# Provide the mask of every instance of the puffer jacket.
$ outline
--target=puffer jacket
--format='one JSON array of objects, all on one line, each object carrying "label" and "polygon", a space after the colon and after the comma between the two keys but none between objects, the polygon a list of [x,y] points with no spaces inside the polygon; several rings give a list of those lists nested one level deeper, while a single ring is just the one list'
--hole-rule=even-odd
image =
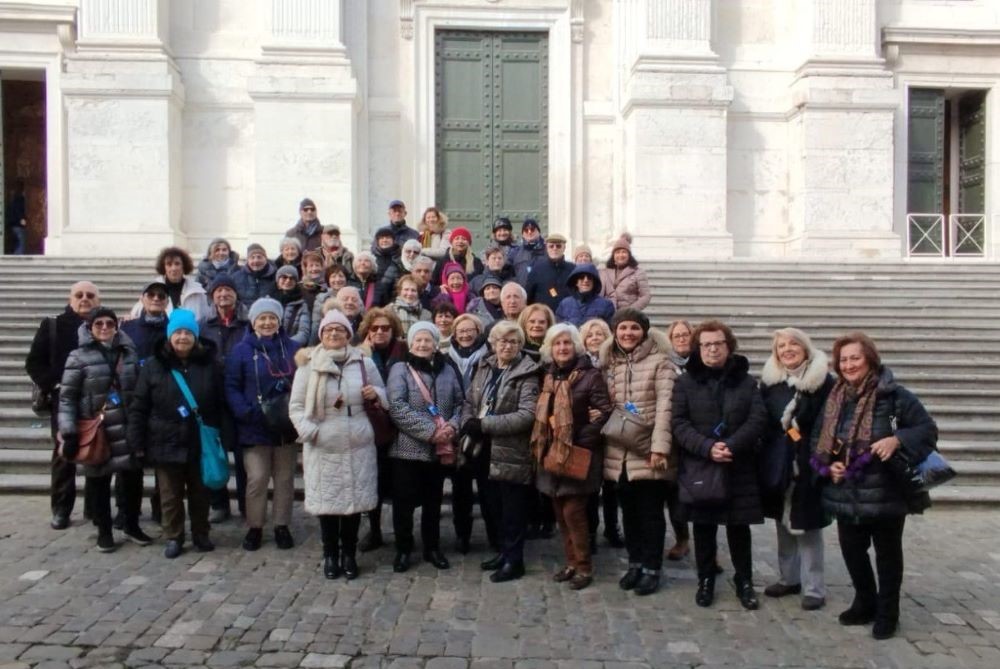
[{"label": "puffer jacket", "polygon": [[408,332],[411,325],[420,321],[431,321],[433,317],[430,311],[426,309],[420,304],[419,300],[414,304],[409,304],[401,298],[397,297],[390,307],[399,319],[403,327],[403,333]]},{"label": "puffer jacket", "polygon": [[[192,311],[198,320],[209,317],[211,310],[205,288],[194,276],[185,276],[180,295],[180,307]],[[143,313],[143,306],[140,298],[133,306],[130,311],[130,317],[137,318]],[[171,314],[174,308],[172,300],[168,299],[166,303],[166,314]],[[161,275],[152,280],[166,283],[165,277]]]},{"label": "puffer jacket", "polygon": [[[223,406],[221,369],[215,359],[216,353],[215,344],[210,340],[201,338],[186,360],[182,360],[174,354],[166,339],[162,339],[140,372],[134,400],[129,409],[128,441],[131,448],[145,452],[147,461],[154,465],[180,464],[197,461],[200,456],[200,432],[197,420],[172,374],[172,370],[179,370],[184,377],[198,406],[199,413],[206,424],[217,428],[221,426]],[[179,410],[182,406],[188,409],[186,417]]]},{"label": "puffer jacket", "polygon": [[[767,414],[755,380],[749,373],[749,362],[743,355],[731,354],[722,368],[717,370],[706,367],[695,348],[686,367],[686,373],[679,377],[674,388],[672,426],[674,438],[680,450],[679,486],[685,486],[690,471],[686,464],[696,459],[710,460],[710,448],[717,441],[725,442],[733,454],[733,462],[716,466],[730,468],[728,502],[715,507],[681,505],[689,520],[698,523],[727,525],[734,524],[757,524],[763,522],[757,477],[757,449],[767,424]],[[721,432],[717,437],[713,432],[721,425]]]},{"label": "puffer jacket", "polygon": [[[762,504],[765,517],[772,518],[792,529],[804,531],[823,528],[829,524],[828,516],[823,512],[821,487],[810,465],[810,438],[816,420],[822,418],[822,409],[829,391],[833,385],[833,377],[828,370],[828,357],[821,351],[815,349],[810,352],[808,364],[801,376],[790,376],[773,355],[765,363],[761,376],[761,393],[768,416],[768,421],[761,443],[761,455],[770,450],[781,453],[791,474],[788,489],[784,491],[761,491]],[[794,442],[785,430],[794,424],[800,436],[799,442]]]},{"label": "puffer jacket", "polygon": [[206,255],[199,263],[197,267],[197,279],[201,285],[207,288],[218,275],[223,274],[233,274],[239,270],[239,254],[235,251],[231,250],[228,258],[225,264],[220,267],[216,267],[213,261],[209,258],[208,254],[211,249],[211,244],[206,251]]},{"label": "puffer jacket", "polygon": [[[610,324],[615,311],[614,305],[609,299],[600,296],[602,284],[597,270],[592,264],[587,263],[576,266],[567,279],[566,284],[570,292],[569,296],[562,299],[555,312],[556,320],[572,324],[578,328],[591,318],[599,318]],[[577,279],[582,275],[590,275],[594,282],[593,290],[585,294],[581,294],[575,286]]]},{"label": "puffer jacket", "polygon": [[611,268],[602,268],[600,272],[602,287],[601,295],[613,303],[616,309],[631,307],[642,310],[650,304],[651,294],[648,280],[644,270],[638,267],[627,266],[621,269]]},{"label": "puffer jacket", "polygon": [[395,287],[399,278],[409,272],[403,267],[400,252],[400,247],[394,245],[386,249],[378,248],[373,242],[371,251],[376,260],[375,275],[377,283],[376,294],[376,302],[371,306],[385,306],[391,303],[395,294]]},{"label": "puffer jacket", "polygon": [[[921,512],[930,506],[929,496],[925,493],[909,497],[880,459],[873,457],[860,478],[835,484],[827,480],[823,487],[823,506],[830,513],[845,521],[857,523]],[[884,366],[878,370],[879,378],[871,434],[872,443],[894,434],[900,440],[900,448],[910,462],[919,463],[937,448],[938,427],[917,397],[896,382],[890,369]],[[855,404],[849,400],[841,412],[838,434],[848,428]],[[811,442],[811,450],[815,450],[825,419],[815,421]]]},{"label": "puffer jacket", "polygon": [[435,352],[430,362],[407,354],[405,361],[393,365],[390,370],[387,385],[390,415],[398,430],[397,436],[389,451],[389,456],[403,460],[430,462],[438,462],[434,444],[429,442],[435,430],[435,423],[428,406],[410,371],[410,365],[414,366],[429,391],[441,417],[458,431],[463,399],[461,382],[454,366],[440,352]]},{"label": "puffer jacket", "polygon": [[225,398],[230,410],[237,422],[238,440],[241,445],[248,446],[264,445],[273,446],[279,445],[265,426],[263,412],[258,401],[258,391],[265,400],[290,392],[295,370],[294,355],[300,345],[293,341],[281,330],[275,335],[262,340],[250,329],[226,359],[224,380]]},{"label": "puffer jacket", "polygon": [[246,265],[241,266],[239,270],[233,273],[232,277],[236,287],[239,303],[249,308],[259,297],[273,297],[277,291],[275,280],[276,267],[273,262],[269,261],[265,267],[257,271],[253,271]]},{"label": "puffer jacket", "polygon": [[531,242],[522,241],[509,247],[506,265],[510,267],[514,274],[515,280],[523,286],[526,285],[532,266],[535,261],[546,257],[546,248],[545,241],[541,235],[537,239]]},{"label": "puffer jacket", "polygon": [[[301,349],[296,355],[298,368],[292,388],[289,406],[289,415],[300,436],[299,440],[303,445],[303,471],[306,512],[315,515],[349,515],[371,510],[378,504],[377,457],[372,427],[365,411],[361,392],[364,376],[375,389],[380,404],[388,406],[384,385],[375,364],[358,349],[350,346],[345,360],[340,365],[330,360],[325,367],[326,388],[323,419],[318,419],[306,409],[307,387],[317,361],[312,355],[318,348]],[[367,372],[362,375],[362,364]]]},{"label": "puffer jacket", "polygon": [[503,318],[502,307],[498,304],[493,304],[489,302],[481,297],[475,297],[467,304],[466,313],[477,316],[483,324],[484,328],[489,326],[496,321]]},{"label": "puffer jacket", "polygon": [[[84,467],[84,474],[89,477],[105,476],[113,472],[137,468],[138,462],[126,439],[127,411],[132,402],[138,374],[138,361],[133,342],[124,332],[117,332],[108,350],[94,339],[84,323],[78,330],[79,345],[67,358],[60,386],[57,422],[59,433],[66,435],[77,435],[77,420],[94,418],[104,409],[103,424],[112,457],[104,465]],[[118,389],[118,402],[112,403],[108,398],[114,382]]]},{"label": "puffer jacket", "polygon": [[[604,463],[604,476],[607,480],[618,481],[624,468],[629,480],[673,480],[676,476],[675,459],[670,457],[673,449],[671,431],[671,399],[674,387],[675,374],[667,356],[670,347],[665,335],[651,328],[646,338],[629,354],[624,354],[617,348],[613,336],[603,343],[600,350],[600,360],[613,406],[623,408],[626,401],[631,400],[648,423],[652,420],[653,430],[649,442],[628,448],[609,440],[606,445]],[[664,470],[654,470],[650,465],[650,453],[657,453],[668,457],[668,467]],[[626,382],[630,366],[632,381],[630,385]]]},{"label": "puffer jacket", "polygon": [[[573,413],[572,445],[591,450],[591,466],[586,480],[581,481],[553,475],[541,468],[537,472],[536,485],[541,493],[554,497],[577,495],[587,495],[598,492],[603,476],[605,440],[600,431],[612,412],[612,404],[602,372],[591,364],[589,356],[584,354],[578,356],[575,363],[565,370],[559,369],[553,362],[547,366],[546,374],[558,379],[577,374],[571,386],[571,397]],[[592,422],[588,413],[591,407],[601,412],[601,419]]]},{"label": "puffer jacket", "polygon": [[[525,485],[534,484],[535,467],[530,445],[530,439],[538,397],[541,366],[528,356],[522,354],[519,359],[515,360],[501,378],[492,411],[481,417],[481,427],[485,438],[489,440],[489,479]],[[478,361],[462,410],[462,423],[480,416],[486,387],[498,363],[495,354]]]},{"label": "puffer jacket", "polygon": [[296,288],[293,295],[282,294],[282,290],[276,292],[275,297],[283,306],[282,325],[287,335],[301,346],[305,346],[309,340],[311,328],[311,314],[300,289]]}]

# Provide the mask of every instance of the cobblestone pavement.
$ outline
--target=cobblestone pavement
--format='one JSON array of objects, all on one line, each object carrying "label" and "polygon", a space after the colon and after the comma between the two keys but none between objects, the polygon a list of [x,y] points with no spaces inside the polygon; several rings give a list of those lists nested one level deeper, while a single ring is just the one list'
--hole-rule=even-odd
[{"label": "cobblestone pavement", "polygon": [[[47,498],[4,497],[0,529],[0,667],[82,667],[209,666],[492,669],[687,667],[1000,667],[1000,515],[986,512],[935,511],[909,521],[905,536],[907,564],[900,635],[886,642],[873,642],[867,628],[842,628],[835,619],[852,596],[832,530],[827,532],[828,607],[818,612],[803,612],[796,598],[763,601],[759,612],[742,611],[731,588],[720,583],[715,607],[702,610],[693,604],[695,581],[688,562],[670,565],[668,587],[645,599],[620,591],[616,582],[624,567],[623,553],[601,544],[594,587],[575,593],[548,578],[560,564],[561,544],[555,539],[528,543],[528,577],[513,583],[493,585],[479,568],[482,528],[477,520],[475,550],[466,558],[449,552],[454,567],[442,573],[421,562],[402,576],[391,571],[392,549],[361,556],[361,577],[355,581],[327,581],[321,576],[318,524],[296,507],[294,534],[299,544],[293,551],[277,551],[270,540],[255,554],[240,550],[241,524],[233,519],[212,531],[218,550],[207,554],[188,552],[172,562],[163,558],[160,543],[144,548],[126,544],[110,555],[95,550],[96,530],[75,515],[71,529],[59,533],[48,528]],[[755,572],[759,587],[773,580],[776,561],[773,526],[754,528]],[[453,535],[447,527],[444,546],[450,548]]]}]

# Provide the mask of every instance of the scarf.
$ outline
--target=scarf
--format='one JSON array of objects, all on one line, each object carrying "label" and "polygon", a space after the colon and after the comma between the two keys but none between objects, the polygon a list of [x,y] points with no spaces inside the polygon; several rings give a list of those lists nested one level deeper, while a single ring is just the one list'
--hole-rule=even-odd
[{"label": "scarf", "polygon": [[677,375],[683,373],[690,358],[690,356],[685,357],[678,354],[673,350],[670,350],[668,355],[671,362],[677,371]]},{"label": "scarf", "polygon": [[394,303],[394,307],[419,318],[422,309],[423,309],[422,305],[418,300],[412,303],[405,300],[401,297],[397,297]]},{"label": "scarf", "polygon": [[[857,389],[842,379],[838,380],[827,399],[824,407],[822,429],[816,448],[811,458],[811,465],[821,476],[829,476],[830,464],[840,461],[846,465],[845,480],[858,479],[873,456],[870,449],[873,418],[878,382],[878,376],[874,370],[869,372]],[[846,440],[841,440],[837,434],[844,405],[852,400],[856,403],[849,427]]]},{"label": "scarf", "polygon": [[460,315],[466,312],[467,299],[469,292],[468,284],[464,282],[461,291],[454,292],[450,291],[445,284],[441,286],[441,292],[449,297]]},{"label": "scarf", "polygon": [[274,298],[280,302],[282,306],[286,306],[290,303],[302,299],[302,292],[299,286],[297,286],[290,290],[278,290]]},{"label": "scarf", "polygon": [[540,464],[549,450],[554,451],[559,462],[567,459],[572,445],[573,423],[573,412],[571,388],[580,372],[573,370],[568,377],[556,379],[554,371],[549,371],[545,377],[539,399],[530,442],[533,456]]},{"label": "scarf", "polygon": [[165,314],[156,315],[152,315],[145,311],[143,311],[143,322],[147,324],[154,325],[162,325],[166,323],[167,319]]},{"label": "scarf", "polygon": [[337,378],[339,388],[342,377],[341,364],[346,360],[348,352],[347,348],[339,349],[327,349],[321,346],[316,346],[310,354],[309,376],[307,380],[306,393],[304,404],[306,415],[315,422],[322,422],[325,418],[327,383],[328,377],[333,376]]}]

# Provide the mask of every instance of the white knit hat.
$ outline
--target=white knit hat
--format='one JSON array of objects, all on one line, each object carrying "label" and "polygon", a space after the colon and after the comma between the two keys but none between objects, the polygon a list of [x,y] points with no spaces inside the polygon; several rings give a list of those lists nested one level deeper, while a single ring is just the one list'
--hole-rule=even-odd
[{"label": "white knit hat", "polygon": [[348,332],[349,339],[353,337],[354,333],[353,329],[349,320],[339,309],[330,309],[325,315],[320,323],[319,330],[320,336],[327,326],[336,324],[344,327]]},{"label": "white knit hat", "polygon": [[407,341],[408,347],[412,347],[415,336],[422,331],[428,332],[434,340],[436,347],[440,342],[441,334],[436,325],[429,321],[418,321],[410,326],[407,336]]}]

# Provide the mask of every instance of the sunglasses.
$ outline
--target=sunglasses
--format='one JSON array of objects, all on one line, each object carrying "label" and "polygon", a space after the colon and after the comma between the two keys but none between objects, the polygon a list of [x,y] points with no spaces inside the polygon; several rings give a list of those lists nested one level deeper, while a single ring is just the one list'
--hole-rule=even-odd
[{"label": "sunglasses", "polygon": [[96,298],[96,293],[92,292],[77,292],[72,295],[76,299],[84,299],[82,298],[92,299]]},{"label": "sunglasses", "polygon": [[315,207],[311,207],[307,206],[308,207],[304,207],[300,210],[311,212],[316,211]]},{"label": "sunglasses", "polygon": [[101,319],[93,322],[92,327],[100,329],[114,329],[117,327],[117,323],[115,321],[107,319]]},{"label": "sunglasses", "polygon": [[168,296],[164,293],[147,293],[146,296],[153,300],[166,300]]},{"label": "sunglasses", "polygon": [[390,325],[374,325],[369,329],[374,332],[391,332],[392,328]]}]

